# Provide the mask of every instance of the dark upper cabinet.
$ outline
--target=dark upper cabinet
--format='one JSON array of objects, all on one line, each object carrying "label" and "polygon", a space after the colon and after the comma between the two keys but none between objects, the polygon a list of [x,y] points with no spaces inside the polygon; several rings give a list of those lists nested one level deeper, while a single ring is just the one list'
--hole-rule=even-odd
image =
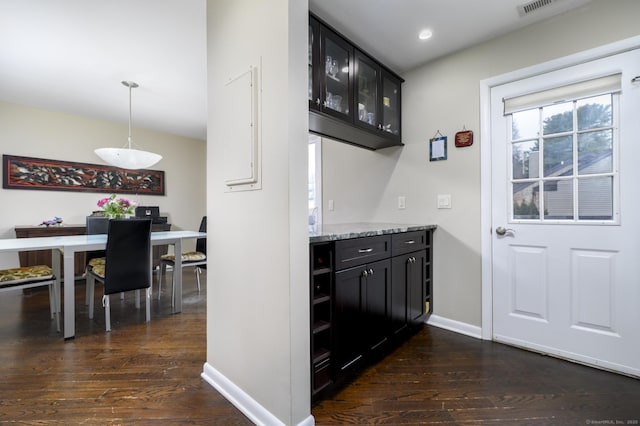
[{"label": "dark upper cabinet", "polygon": [[309,111],[309,127],[311,132],[372,150],[392,146],[401,145],[401,85],[403,80],[374,59],[361,51],[338,33],[312,15],[309,16],[309,84],[308,89]]},{"label": "dark upper cabinet", "polygon": [[355,124],[372,132],[384,132],[384,136],[400,144],[401,121],[400,108],[401,99],[400,94],[401,80],[386,70],[365,54],[356,50],[355,57],[355,87],[354,108],[357,112]]},{"label": "dark upper cabinet", "polygon": [[310,19],[309,28],[309,106],[310,110],[321,112],[339,120],[353,122],[353,113],[351,107],[351,101],[353,97],[353,80],[352,76],[353,64],[353,47],[344,39],[324,26],[314,19]]}]

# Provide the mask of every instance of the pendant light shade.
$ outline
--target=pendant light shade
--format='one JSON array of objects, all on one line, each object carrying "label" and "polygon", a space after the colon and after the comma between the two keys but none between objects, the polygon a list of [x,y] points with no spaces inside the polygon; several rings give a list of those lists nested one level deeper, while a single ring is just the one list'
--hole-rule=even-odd
[{"label": "pendant light shade", "polygon": [[152,166],[162,159],[161,155],[146,151],[138,150],[130,148],[100,148],[93,151],[106,162],[114,166],[121,168],[134,170],[137,169],[144,169]]},{"label": "pendant light shade", "polygon": [[138,87],[137,83],[129,81],[122,81],[122,84],[129,88],[129,134],[127,147],[121,148],[99,148],[94,151],[98,156],[106,162],[114,166],[121,168],[134,170],[147,168],[152,166],[161,160],[163,156],[151,152],[134,149],[132,148],[131,125],[132,121],[131,104],[131,89]]}]

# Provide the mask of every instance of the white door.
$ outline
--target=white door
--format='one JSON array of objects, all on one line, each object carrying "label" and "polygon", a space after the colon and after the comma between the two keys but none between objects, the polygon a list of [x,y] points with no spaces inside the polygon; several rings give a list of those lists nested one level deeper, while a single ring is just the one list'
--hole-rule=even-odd
[{"label": "white door", "polygon": [[640,49],[491,88],[493,323],[494,340],[625,373],[640,376],[640,77]]}]

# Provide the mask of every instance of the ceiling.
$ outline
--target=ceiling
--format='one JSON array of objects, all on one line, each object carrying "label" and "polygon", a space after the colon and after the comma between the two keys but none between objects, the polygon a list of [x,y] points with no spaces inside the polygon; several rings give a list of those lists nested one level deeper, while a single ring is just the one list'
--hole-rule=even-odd
[{"label": "ceiling", "polygon": [[[184,136],[206,139],[206,0],[0,0],[0,101],[125,123],[128,119],[128,89],[120,83],[124,80],[135,81],[140,87],[132,91],[133,125]],[[309,0],[310,9],[370,54],[397,72],[401,73],[434,59],[482,42],[581,5],[591,0],[538,0],[551,4],[521,19],[516,8],[528,0]],[[423,28],[433,30],[433,38],[420,42],[416,35]]]}]

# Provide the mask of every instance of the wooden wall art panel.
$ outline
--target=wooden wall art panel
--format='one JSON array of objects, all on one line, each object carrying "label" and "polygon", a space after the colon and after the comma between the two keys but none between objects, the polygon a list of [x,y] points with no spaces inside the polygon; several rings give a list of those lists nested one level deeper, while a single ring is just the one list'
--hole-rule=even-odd
[{"label": "wooden wall art panel", "polygon": [[155,195],[165,195],[164,171],[150,170],[128,170],[110,166],[55,160],[3,155],[3,189],[23,189],[69,191]]}]

